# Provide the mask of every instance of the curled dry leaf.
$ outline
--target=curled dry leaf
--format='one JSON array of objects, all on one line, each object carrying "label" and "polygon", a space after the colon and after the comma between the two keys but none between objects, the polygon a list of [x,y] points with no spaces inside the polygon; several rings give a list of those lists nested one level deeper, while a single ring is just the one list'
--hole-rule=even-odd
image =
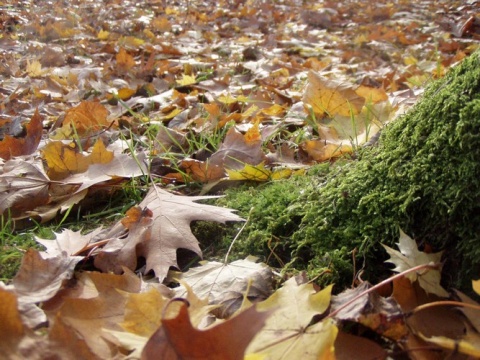
[{"label": "curled dry leaf", "polygon": [[[218,304],[222,306],[220,312],[222,318],[227,318],[237,311],[241,307],[243,299],[246,295],[251,301],[261,301],[267,299],[272,290],[273,273],[271,269],[262,263],[257,263],[255,258],[249,257],[242,260],[238,260],[228,264],[217,262],[203,262],[201,266],[192,268],[182,275],[181,279],[190,286],[197,296],[204,298],[209,298],[210,304]],[[184,297],[187,292],[181,288],[177,288],[177,296]]]}]

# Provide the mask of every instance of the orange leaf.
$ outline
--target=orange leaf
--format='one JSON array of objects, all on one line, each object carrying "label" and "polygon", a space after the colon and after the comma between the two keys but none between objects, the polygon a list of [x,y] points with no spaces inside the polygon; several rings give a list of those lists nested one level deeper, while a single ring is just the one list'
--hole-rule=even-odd
[{"label": "orange leaf", "polygon": [[146,344],[142,353],[142,360],[156,359],[160,358],[169,360],[180,359],[240,360],[244,358],[245,349],[256,334],[263,326],[271,312],[258,312],[255,307],[251,307],[238,315],[218,325],[202,331],[193,327],[189,318],[187,301],[180,299],[172,301],[168,306],[178,306],[178,315],[162,319],[162,325]]},{"label": "orange leaf", "polygon": [[189,176],[190,175],[194,181],[206,182],[220,179],[224,177],[225,173],[223,168],[219,166],[211,164],[210,165],[208,161],[206,162],[190,159],[186,159],[181,162],[182,169],[183,167]]},{"label": "orange leaf", "polygon": [[311,106],[316,115],[321,116],[327,116],[332,117],[336,115],[349,116],[359,114],[365,102],[365,99],[357,95],[351,84],[331,80],[323,77],[313,70],[308,73],[308,84],[303,97],[304,103]]},{"label": "orange leaf", "polygon": [[25,127],[26,129],[26,136],[22,138],[18,138],[8,135],[0,142],[0,157],[8,161],[11,157],[32,154],[37,148],[42,135],[42,120],[37,109],[29,122]]},{"label": "orange leaf", "polygon": [[109,124],[107,120],[108,110],[101,104],[97,102],[83,101],[77,106],[67,111],[63,122],[63,126],[70,125],[75,128],[79,135],[83,135],[89,132],[102,130],[101,129],[109,126]]},{"label": "orange leaf", "polygon": [[132,55],[128,54],[126,50],[122,47],[118,53],[117,52],[116,58],[117,66],[118,70],[122,71],[126,71],[130,70],[134,65],[135,67],[135,61]]},{"label": "orange leaf", "polygon": [[314,160],[320,162],[328,160],[332,158],[341,156],[343,154],[352,152],[352,148],[351,145],[335,144],[328,141],[322,140],[309,140],[301,144],[301,148]]}]

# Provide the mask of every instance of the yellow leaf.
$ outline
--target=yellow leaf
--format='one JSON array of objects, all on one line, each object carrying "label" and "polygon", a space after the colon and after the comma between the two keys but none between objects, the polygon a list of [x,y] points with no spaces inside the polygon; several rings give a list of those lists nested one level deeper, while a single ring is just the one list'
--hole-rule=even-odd
[{"label": "yellow leaf", "polygon": [[379,102],[388,100],[388,96],[383,88],[375,88],[362,85],[355,90],[356,94],[362,97],[367,100],[367,102],[371,103],[375,103],[374,104]]},{"label": "yellow leaf", "polygon": [[97,35],[97,38],[100,40],[107,40],[110,34],[110,32],[108,31],[102,30],[101,29]]},{"label": "yellow leaf", "polygon": [[140,336],[149,337],[158,329],[161,324],[161,318],[162,310],[169,299],[166,299],[157,289],[153,288],[148,291],[143,293],[130,293],[128,295],[125,307],[125,316],[124,321],[119,325],[124,329],[129,332]]},{"label": "yellow leaf", "polygon": [[352,153],[353,149],[351,145],[347,144],[338,144],[332,143],[326,140],[309,140],[301,144],[301,148],[315,161],[321,162],[337,157],[341,156],[343,154]]},{"label": "yellow leaf", "polygon": [[182,79],[176,81],[178,85],[184,86],[191,85],[196,83],[196,77],[193,75],[189,75],[183,74],[182,77]]},{"label": "yellow leaf", "polygon": [[318,116],[327,116],[331,117],[337,115],[349,116],[359,114],[365,102],[365,99],[357,95],[352,85],[342,82],[331,80],[323,77],[316,72],[312,70],[308,73],[308,84],[303,97],[304,104],[311,106],[314,113]]},{"label": "yellow leaf", "polygon": [[244,168],[239,170],[226,170],[230,180],[240,180],[263,181],[267,181],[270,179],[271,171],[265,168],[263,163],[255,166],[254,165],[246,164]]},{"label": "yellow leaf", "polygon": [[27,58],[27,63],[26,70],[27,74],[31,77],[38,77],[43,75],[42,67],[41,63],[37,60],[33,60],[31,63]]},{"label": "yellow leaf", "polygon": [[71,147],[59,141],[51,141],[42,150],[43,157],[46,161],[48,166],[48,175],[53,180],[58,180],[63,179],[69,175],[84,172],[88,169],[89,163],[88,158]]},{"label": "yellow leaf", "polygon": [[119,52],[118,52],[116,56],[117,68],[122,71],[127,71],[131,69],[131,68],[135,66],[135,61],[132,55],[128,54],[126,50],[122,47]]},{"label": "yellow leaf", "polygon": [[473,290],[478,294],[480,295],[480,280],[473,280],[472,283]]},{"label": "yellow leaf", "polygon": [[112,161],[114,156],[113,152],[109,151],[107,151],[103,141],[99,140],[97,140],[97,141],[93,147],[91,154],[89,157],[90,164],[106,164]]},{"label": "yellow leaf", "polygon": [[300,359],[304,360],[317,359],[333,359],[334,343],[338,330],[332,319],[327,319],[310,326],[313,317],[325,313],[330,304],[332,286],[327,287],[319,292],[315,291],[312,284],[302,284],[298,285],[295,278],[291,278],[278,290],[266,300],[257,304],[257,308],[261,311],[274,310],[273,314],[268,318],[265,325],[250,344],[247,350],[247,354],[264,355],[270,359]]}]

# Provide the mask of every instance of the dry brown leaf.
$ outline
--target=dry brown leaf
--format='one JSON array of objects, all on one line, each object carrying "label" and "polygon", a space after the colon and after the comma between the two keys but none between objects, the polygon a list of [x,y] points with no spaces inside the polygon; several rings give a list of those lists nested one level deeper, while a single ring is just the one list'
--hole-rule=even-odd
[{"label": "dry brown leaf", "polygon": [[93,286],[98,295],[85,298],[64,297],[62,302],[52,309],[46,310],[50,320],[61,321],[64,325],[69,327],[79,334],[80,334],[90,349],[99,357],[104,359],[112,358],[119,353],[119,348],[115,345],[116,339],[105,330],[111,330],[122,331],[120,324],[124,317],[126,298],[122,292],[137,293],[141,290],[141,281],[134,273],[128,272],[122,275],[104,274],[92,272],[83,272],[79,277],[79,281],[88,282]]},{"label": "dry brown leaf", "polygon": [[162,325],[147,343],[142,353],[142,360],[158,359],[173,360],[191,360],[198,359],[221,360],[243,360],[245,350],[252,339],[263,326],[271,312],[258,312],[255,307],[251,307],[232,318],[215,326],[203,330],[199,330],[193,327],[190,321],[187,302],[180,300],[170,302],[169,306],[176,306],[177,314],[162,319]]},{"label": "dry brown leaf", "polygon": [[0,176],[0,215],[9,208],[13,217],[17,216],[24,211],[33,209],[37,206],[45,204],[49,201],[49,188],[50,180],[44,170],[42,161],[39,159],[12,159],[5,162],[2,168],[2,173]]},{"label": "dry brown leaf", "polygon": [[240,169],[246,165],[244,164],[257,165],[267,159],[262,149],[262,142],[259,136],[254,133],[248,133],[245,135],[242,134],[234,128],[231,128],[227,133],[226,137],[220,147],[210,158],[210,164],[218,166],[222,168],[235,169]]},{"label": "dry brown leaf", "polygon": [[[190,286],[197,296],[204,298],[209,298],[210,304],[217,304],[221,305],[221,310],[216,310],[215,315],[221,313],[221,318],[227,318],[234,314],[240,307],[245,296],[252,301],[261,301],[267,299],[272,290],[273,274],[271,269],[262,263],[257,263],[255,258],[249,257],[242,260],[238,260],[228,264],[217,262],[203,262],[201,266],[189,269],[186,273],[182,274],[181,279]],[[177,288],[177,295],[181,297],[185,296],[186,291],[181,288]]]},{"label": "dry brown leaf", "polygon": [[181,166],[190,177],[195,181],[204,182],[208,182],[218,180],[225,176],[225,170],[221,167],[217,165],[210,164],[208,160],[204,162],[192,159],[186,159],[181,161]]},{"label": "dry brown leaf", "polygon": [[[334,318],[344,321],[352,321],[360,323],[383,336],[390,338],[397,341],[403,339],[408,332],[404,321],[404,313],[396,302],[394,298],[387,298],[381,297],[377,292],[369,292],[336,314]],[[371,286],[368,282],[364,282],[355,289],[348,289],[336,296],[332,296],[332,312],[341,307],[360,294],[366,291]]]},{"label": "dry brown leaf", "polygon": [[3,319],[0,323],[0,335],[2,352],[2,356],[6,356],[8,358],[13,358],[17,355],[18,346],[26,332],[26,329],[22,322],[18,309],[17,299],[16,295],[13,291],[7,290],[0,286],[0,319]]},{"label": "dry brown leaf", "polygon": [[103,271],[113,271],[120,274],[123,270],[122,265],[134,270],[137,263],[137,257],[142,256],[146,259],[146,272],[153,270],[159,279],[163,280],[171,266],[177,267],[177,249],[182,248],[190,250],[200,255],[202,254],[197,240],[192,233],[190,227],[191,221],[197,220],[214,221],[224,223],[228,221],[242,221],[240,217],[232,213],[233,210],[202,204],[195,202],[216,197],[212,196],[178,196],[158,188],[152,188],[138,207],[152,212],[151,218],[147,212],[141,212],[142,216],[136,217],[138,224],[128,235],[122,238],[117,238],[109,242],[96,257],[95,265]]},{"label": "dry brown leaf", "polygon": [[[387,246],[382,244],[391,258],[385,262],[390,262],[397,266],[393,270],[400,273],[419,265],[428,264],[439,264],[442,256],[442,252],[431,254],[424,253],[418,250],[416,242],[400,230],[400,236],[398,244],[400,251],[395,250]],[[444,297],[448,297],[448,292],[440,285],[441,275],[440,271],[437,269],[426,269],[422,272],[409,273],[405,276],[412,282],[418,280],[421,287],[429,293]]]},{"label": "dry brown leaf", "polygon": [[26,135],[20,138],[14,137],[6,134],[4,138],[0,143],[0,158],[7,160],[15,156],[28,155],[34,153],[38,146],[42,136],[43,125],[42,124],[42,118],[37,109],[27,125],[25,125]]}]

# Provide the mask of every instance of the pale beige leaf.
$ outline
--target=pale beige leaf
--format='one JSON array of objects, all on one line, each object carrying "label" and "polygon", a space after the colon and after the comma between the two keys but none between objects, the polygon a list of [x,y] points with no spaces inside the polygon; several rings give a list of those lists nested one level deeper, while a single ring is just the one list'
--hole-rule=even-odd
[{"label": "pale beige leaf", "polygon": [[[395,250],[387,246],[382,244],[391,258],[386,262],[392,262],[396,267],[392,270],[399,273],[419,265],[434,264],[438,264],[440,261],[442,256],[442,252],[429,254],[419,251],[417,247],[416,242],[401,231],[398,246],[400,251]],[[406,275],[412,282],[418,280],[421,287],[429,293],[444,297],[448,297],[448,292],[440,285],[441,275],[440,271],[436,269],[426,269],[419,273],[410,273]]]}]

